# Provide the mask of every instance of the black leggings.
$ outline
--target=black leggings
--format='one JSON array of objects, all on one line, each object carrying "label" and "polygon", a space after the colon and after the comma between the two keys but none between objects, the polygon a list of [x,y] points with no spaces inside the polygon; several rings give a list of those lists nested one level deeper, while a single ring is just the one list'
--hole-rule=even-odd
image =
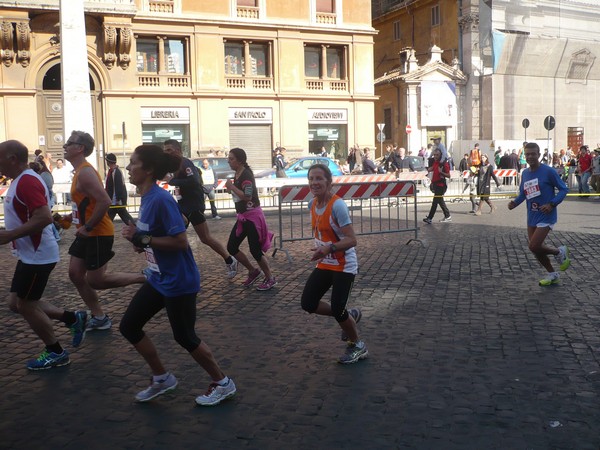
[{"label": "black leggings", "polygon": [[348,313],[346,307],[355,278],[354,274],[321,269],[315,268],[309,277],[304,288],[301,299],[301,305],[304,310],[310,313],[314,313],[318,307],[319,303],[330,287],[332,287],[331,302],[332,315],[338,323],[344,322],[348,317]]},{"label": "black leggings", "polygon": [[132,299],[120,323],[120,332],[130,343],[135,345],[141,341],[145,335],[143,328],[148,321],[161,310],[165,307],[175,341],[190,353],[199,346],[201,341],[195,333],[196,307],[196,293],[172,297],[165,297],[147,282],[140,287]]},{"label": "black leggings", "polygon": [[236,233],[238,222],[235,223],[228,239],[227,250],[229,254],[235,256],[240,250],[239,248],[244,239],[247,237],[250,251],[254,259],[259,263],[262,258],[263,254],[258,233],[253,222],[249,220],[247,220],[241,223],[242,231],[238,237]]},{"label": "black leggings", "polygon": [[433,219],[438,205],[440,206],[444,214],[444,218],[450,217],[450,213],[447,207],[443,196],[447,190],[447,186],[444,182],[444,185],[433,185],[433,190],[434,198],[432,199],[432,203],[428,217],[429,219]]}]

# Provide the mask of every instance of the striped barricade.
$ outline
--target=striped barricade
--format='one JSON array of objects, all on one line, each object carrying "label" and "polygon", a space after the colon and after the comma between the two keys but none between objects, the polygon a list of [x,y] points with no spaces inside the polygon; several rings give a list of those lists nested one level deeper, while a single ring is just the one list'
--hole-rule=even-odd
[{"label": "striped barricade", "polygon": [[[398,181],[394,179],[389,181],[340,183],[332,185],[332,192],[345,200],[349,207],[354,229],[356,235],[366,235],[401,232],[413,232],[415,236],[407,242],[418,241],[417,210],[417,190],[416,183],[412,181]],[[289,253],[284,247],[284,243],[296,241],[313,239],[308,203],[313,197],[309,186],[305,184],[280,186],[278,194],[279,224],[273,256],[280,250],[286,253],[288,260],[291,261]]]}]

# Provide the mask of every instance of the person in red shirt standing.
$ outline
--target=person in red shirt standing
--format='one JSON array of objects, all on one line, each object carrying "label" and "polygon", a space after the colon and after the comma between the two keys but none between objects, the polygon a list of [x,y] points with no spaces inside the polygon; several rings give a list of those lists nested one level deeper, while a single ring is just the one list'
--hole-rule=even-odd
[{"label": "person in red shirt standing", "polygon": [[578,169],[581,181],[580,191],[585,195],[581,197],[587,199],[590,193],[589,182],[592,172],[592,158],[589,152],[588,146],[585,145],[580,147],[580,152],[578,164]]}]

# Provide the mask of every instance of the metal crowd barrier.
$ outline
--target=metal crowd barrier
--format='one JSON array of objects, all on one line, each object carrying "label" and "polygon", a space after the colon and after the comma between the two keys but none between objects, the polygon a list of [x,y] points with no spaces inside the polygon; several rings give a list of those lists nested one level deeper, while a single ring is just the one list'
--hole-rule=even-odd
[{"label": "metal crowd barrier", "polygon": [[[407,242],[418,241],[417,208],[417,190],[415,181],[391,181],[379,182],[337,183],[332,186],[332,192],[345,200],[349,207],[354,229],[356,235],[366,235],[401,232],[412,232],[414,237]],[[278,234],[275,238],[275,248],[273,252],[274,257],[278,251],[284,252],[291,263],[290,253],[284,248],[284,243],[305,240],[309,240],[314,238],[308,206],[308,202],[313,198],[308,185],[287,185],[279,188],[278,197]]]},{"label": "metal crowd barrier", "polygon": [[[500,181],[500,188],[496,188],[494,180],[491,181],[490,198],[499,198],[514,197],[518,193],[519,185],[519,171],[512,169],[495,169],[494,173]],[[470,191],[467,181],[469,177],[469,171],[463,172],[453,172],[448,185],[448,189],[445,195],[446,200],[453,203],[469,202]],[[477,183],[478,177],[474,177],[475,187]],[[475,196],[478,198],[475,188]]]}]

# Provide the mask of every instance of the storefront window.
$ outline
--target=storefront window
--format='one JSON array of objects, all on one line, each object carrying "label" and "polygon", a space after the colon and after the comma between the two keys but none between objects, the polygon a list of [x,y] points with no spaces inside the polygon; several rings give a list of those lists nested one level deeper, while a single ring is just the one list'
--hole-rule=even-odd
[{"label": "storefront window", "polygon": [[162,147],[164,141],[171,139],[175,139],[181,143],[182,150],[185,157],[194,157],[197,155],[193,155],[190,148],[189,129],[189,125],[185,124],[142,124],[143,144],[155,144]]},{"label": "storefront window", "polygon": [[348,153],[347,132],[347,125],[343,124],[309,124],[309,152],[313,154],[321,154],[324,148],[330,157],[337,160],[346,159]]}]

